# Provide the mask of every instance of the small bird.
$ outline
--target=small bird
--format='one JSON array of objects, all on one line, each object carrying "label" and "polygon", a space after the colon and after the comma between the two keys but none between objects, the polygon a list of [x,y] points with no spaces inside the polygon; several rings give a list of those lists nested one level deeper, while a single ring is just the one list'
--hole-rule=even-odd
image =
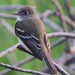
[{"label": "small bird", "polygon": [[15,13],[13,14],[17,16],[17,20],[15,24],[15,33],[19,40],[21,45],[19,48],[20,49],[32,55],[41,60],[44,60],[46,63],[49,69],[51,75],[57,75],[57,70],[55,66],[52,61],[51,53],[49,41],[47,38],[46,33],[45,27],[43,23],[38,16],[35,11],[33,7],[27,6],[21,8]]}]

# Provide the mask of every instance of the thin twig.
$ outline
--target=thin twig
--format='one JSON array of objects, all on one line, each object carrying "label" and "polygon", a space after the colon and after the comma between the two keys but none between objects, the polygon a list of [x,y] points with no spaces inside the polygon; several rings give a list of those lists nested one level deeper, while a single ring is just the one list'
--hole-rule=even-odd
[{"label": "thin twig", "polygon": [[23,72],[33,74],[46,75],[51,75],[49,74],[48,74],[36,71],[32,70],[30,70],[19,68],[15,66],[13,66],[6,64],[0,62],[0,66],[3,67],[10,69],[14,71]]},{"label": "thin twig", "polygon": [[73,10],[70,4],[70,0],[64,0],[66,9],[67,9],[67,11],[69,18],[73,21],[75,21],[75,16],[73,14]]},{"label": "thin twig", "polygon": [[69,73],[62,68],[57,64],[54,62],[53,62],[55,65],[58,71],[63,75],[71,75]]},{"label": "thin twig", "polygon": [[[33,60],[34,59],[36,58],[32,57],[28,57],[28,58],[21,61],[14,65],[15,66],[19,67]],[[0,75],[4,75],[9,72],[13,70],[10,69],[7,69],[2,71],[1,70]]]},{"label": "thin twig", "polygon": [[52,33],[49,33],[47,34],[48,38],[58,37],[62,36],[61,37],[74,38],[75,38],[75,34],[74,33],[62,32],[56,32]]},{"label": "thin twig", "polygon": [[20,5],[0,5],[0,12],[2,12],[10,10],[16,10],[24,6]]},{"label": "thin twig", "polygon": [[[71,22],[74,23],[74,26],[71,27],[71,30],[74,30],[75,28],[75,15],[73,14],[73,10],[70,3],[70,0],[64,0],[67,11],[69,19],[68,17],[68,19],[71,24]],[[75,39],[72,39],[71,41],[72,43],[71,48],[71,52],[72,52],[75,51],[74,49],[75,47]],[[74,52],[74,53],[75,53],[75,52]]]},{"label": "thin twig", "polygon": [[69,67],[63,66],[64,69],[69,73],[71,74],[69,75],[75,75],[75,70],[73,70]]},{"label": "thin twig", "polygon": [[[74,28],[75,28],[75,22],[71,20],[71,19],[64,15],[63,17],[65,22],[69,24]],[[45,12],[44,15],[45,16],[47,17],[50,16],[50,15],[59,17],[60,13],[57,11],[53,12],[53,15],[52,12],[48,11],[48,13]],[[62,30],[64,29],[59,28]]]},{"label": "thin twig", "polygon": [[3,26],[11,33],[14,35],[15,35],[15,34],[10,24],[5,21],[4,19],[0,19],[0,22],[2,25]]},{"label": "thin twig", "polygon": [[9,53],[10,53],[15,50],[16,50],[17,46],[21,43],[17,43],[17,44],[7,49],[2,52],[0,52],[0,58],[8,54]]},{"label": "thin twig", "polygon": [[50,20],[43,16],[41,16],[42,21],[46,24],[52,28],[56,31],[62,32],[63,30],[61,27],[51,20]]},{"label": "thin twig", "polygon": [[[8,68],[12,70],[22,72],[34,74],[47,75],[51,75],[49,74],[48,74],[36,71],[23,69],[21,68],[19,68],[15,66],[7,65],[9,64],[0,63],[0,66],[3,67]],[[64,70],[64,69],[59,66],[54,62],[53,62],[55,65],[58,71],[62,74],[67,75],[71,75]]]},{"label": "thin twig", "polygon": [[11,19],[16,19],[16,16],[12,15],[12,13],[10,14],[0,13],[0,18]]},{"label": "thin twig", "polygon": [[69,18],[65,16],[65,22],[69,24],[75,29],[75,22],[73,21]]}]

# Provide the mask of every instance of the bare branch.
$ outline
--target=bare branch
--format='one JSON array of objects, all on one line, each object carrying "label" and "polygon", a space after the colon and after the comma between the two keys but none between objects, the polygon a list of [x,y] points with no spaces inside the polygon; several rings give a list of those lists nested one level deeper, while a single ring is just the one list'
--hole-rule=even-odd
[{"label": "bare branch", "polygon": [[73,21],[75,21],[75,16],[73,14],[73,10],[70,4],[70,0],[64,0],[66,9],[67,9],[67,11],[69,18]]},{"label": "bare branch", "polygon": [[2,12],[10,10],[16,10],[24,6],[20,5],[0,5],[0,12]]},{"label": "bare branch", "polygon": [[8,54],[15,50],[16,48],[20,43],[17,43],[17,44],[7,49],[2,52],[0,52],[0,58],[7,54]]},{"label": "bare branch", "polygon": [[75,30],[75,22],[73,21],[69,18],[65,16],[64,18],[65,18],[66,23],[70,24]]},{"label": "bare branch", "polygon": [[61,27],[51,20],[50,20],[43,16],[40,16],[43,18],[41,18],[43,22],[52,28],[57,31],[62,32],[63,30]]},{"label": "bare branch", "polygon": [[69,73],[71,74],[69,75],[75,75],[75,70],[73,70],[69,67],[63,66],[64,69]]},{"label": "bare branch", "polygon": [[47,11],[44,11],[41,15],[45,17],[47,17],[52,16],[56,14],[56,11],[54,12],[50,10],[45,10]]},{"label": "bare branch", "polygon": [[[3,67],[8,68],[15,71],[24,72],[34,74],[46,75],[45,74],[47,75],[48,74],[40,72],[29,70],[24,69],[13,66],[7,64],[1,63],[0,62],[0,66]],[[53,62],[55,65],[57,69],[61,74],[69,75],[71,74],[67,73],[64,69],[59,66],[54,62]],[[48,75],[50,75],[49,73]]]},{"label": "bare branch", "polygon": [[[14,65],[15,66],[19,67],[33,60],[34,59],[36,59],[34,57],[30,57],[28,58],[23,60]],[[9,69],[6,69],[6,70],[0,72],[1,75],[4,75],[9,72],[13,70]]]},{"label": "bare branch", "polygon": [[55,65],[58,71],[63,75],[71,75],[67,72],[57,64],[54,62],[53,62]]},{"label": "bare branch", "polygon": [[2,25],[3,26],[11,33],[14,35],[15,35],[13,30],[9,23],[7,23],[4,19],[0,19],[0,22]]},{"label": "bare branch", "polygon": [[70,38],[75,38],[75,34],[74,33],[62,32],[55,32],[53,33],[49,33],[47,34],[48,38],[55,37],[60,37],[58,36]]},{"label": "bare branch", "polygon": [[1,63],[0,62],[0,66],[3,67],[8,68],[14,71],[16,71],[28,73],[34,74],[45,75],[51,75],[49,74],[48,74],[40,72],[37,71],[24,69],[13,66],[7,64]]},{"label": "bare branch", "polygon": [[10,19],[16,19],[16,17],[14,15],[10,14],[0,13],[0,18],[4,18],[7,19],[5,18]]},{"label": "bare branch", "polygon": [[[71,20],[71,19],[64,15],[63,18],[65,22],[69,24],[74,28],[75,28],[75,22]],[[48,11],[47,13],[45,12],[44,11],[44,16],[48,17],[49,16],[51,15],[59,17],[60,13],[58,11],[54,12],[53,11],[53,15],[52,12]],[[59,28],[60,31],[63,31],[63,29]],[[55,29],[56,25],[54,23],[55,27],[53,26]],[[46,18],[45,17],[45,19],[46,19]],[[49,25],[49,24],[48,23],[48,25]]]}]

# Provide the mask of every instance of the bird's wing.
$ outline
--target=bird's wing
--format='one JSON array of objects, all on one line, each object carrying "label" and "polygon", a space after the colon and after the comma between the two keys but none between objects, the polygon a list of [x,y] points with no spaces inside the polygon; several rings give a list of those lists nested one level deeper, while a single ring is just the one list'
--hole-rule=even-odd
[{"label": "bird's wing", "polygon": [[[17,24],[16,22],[15,28],[15,32],[16,34],[24,44],[25,45],[26,45],[31,52],[36,55],[36,57],[42,60],[42,56],[40,50],[41,52],[42,46],[40,42],[39,35],[35,34],[37,33],[31,32],[28,30],[27,32],[25,31],[23,25],[21,28],[20,25],[21,27],[20,23]],[[22,22],[21,24],[23,24]],[[29,31],[29,32],[28,33],[28,31]]]}]

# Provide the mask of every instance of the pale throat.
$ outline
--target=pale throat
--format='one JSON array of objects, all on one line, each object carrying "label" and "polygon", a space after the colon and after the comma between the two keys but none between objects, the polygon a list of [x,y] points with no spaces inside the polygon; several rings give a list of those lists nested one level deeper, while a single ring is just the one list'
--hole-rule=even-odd
[{"label": "pale throat", "polygon": [[28,19],[33,19],[33,18],[29,16],[25,17],[27,16],[18,16],[17,14],[17,21],[22,21]]},{"label": "pale throat", "polygon": [[25,17],[21,16],[17,16],[17,21],[21,21],[25,20]]}]

